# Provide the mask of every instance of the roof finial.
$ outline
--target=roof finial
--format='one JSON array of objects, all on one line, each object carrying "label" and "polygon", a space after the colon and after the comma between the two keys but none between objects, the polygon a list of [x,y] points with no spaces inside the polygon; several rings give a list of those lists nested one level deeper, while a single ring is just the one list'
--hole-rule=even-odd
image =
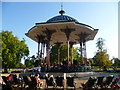
[{"label": "roof finial", "polygon": [[61,11],[58,12],[62,15],[66,12],[63,10],[63,7],[62,0],[61,1]]},{"label": "roof finial", "polygon": [[61,10],[63,10],[63,5],[62,0],[61,1]]}]

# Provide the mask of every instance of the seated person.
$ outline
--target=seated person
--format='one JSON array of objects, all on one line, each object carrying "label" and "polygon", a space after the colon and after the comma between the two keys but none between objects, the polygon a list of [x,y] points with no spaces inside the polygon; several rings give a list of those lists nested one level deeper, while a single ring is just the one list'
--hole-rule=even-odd
[{"label": "seated person", "polygon": [[55,79],[53,75],[52,74],[49,78],[49,81],[53,83],[54,87],[56,84],[56,83]]},{"label": "seated person", "polygon": [[36,74],[35,76],[37,84],[37,87],[39,87],[43,85],[43,82],[40,81],[39,74]]},{"label": "seated person", "polygon": [[47,73],[48,74],[45,74],[44,78],[47,79],[51,76]]},{"label": "seated person", "polygon": [[11,81],[12,79],[12,74],[10,74],[7,78],[8,81]]},{"label": "seated person", "polygon": [[103,81],[101,85],[101,87],[108,87],[112,81],[114,77],[114,75],[111,75],[107,76],[107,77],[103,79]]},{"label": "seated person", "polygon": [[12,74],[9,74],[8,78],[7,76],[7,79],[10,83],[11,85],[13,83],[13,79]]},{"label": "seated person", "polygon": [[[96,81],[95,77],[89,77],[88,81],[85,83],[81,83],[82,87],[85,88],[92,87]],[[88,85],[91,84],[93,85]]]},{"label": "seated person", "polygon": [[34,77],[34,74],[32,73],[28,76],[33,77]]},{"label": "seated person", "polygon": [[120,88],[119,84],[118,86],[118,82],[120,79],[120,75],[118,75],[118,78],[117,76],[111,84],[110,87],[113,88]]},{"label": "seated person", "polygon": [[94,79],[91,77],[89,77],[88,81],[85,83],[81,83],[81,84],[84,88],[87,84],[89,80]]}]

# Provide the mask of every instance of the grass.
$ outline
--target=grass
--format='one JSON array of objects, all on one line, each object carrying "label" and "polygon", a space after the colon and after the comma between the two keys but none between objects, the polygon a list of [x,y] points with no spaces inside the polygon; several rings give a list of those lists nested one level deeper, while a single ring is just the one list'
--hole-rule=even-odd
[{"label": "grass", "polygon": [[[104,68],[99,68],[98,66],[94,66],[93,68],[92,66],[92,71],[95,72],[106,72],[102,69]],[[10,69],[10,72],[14,72],[23,73],[23,70],[25,69]],[[113,68],[109,67],[111,68],[107,68],[107,70],[111,71],[109,72],[114,72]],[[33,69],[27,69],[26,72],[27,73],[31,70]],[[117,70],[120,70],[120,68],[117,68]],[[2,69],[3,74],[4,72],[3,71],[5,70]],[[9,70],[8,69],[8,71],[9,71]]]},{"label": "grass", "polygon": [[[103,68],[99,68],[98,66],[94,66],[93,68],[92,66],[92,71],[95,72],[105,72]],[[112,72],[116,71],[115,70],[114,71],[112,67],[109,68],[107,68],[108,71]],[[115,69],[118,70],[120,70],[120,68]]]},{"label": "grass", "polygon": [[[16,73],[23,73],[24,71],[24,69],[8,69],[8,73],[13,73],[11,72]],[[26,69],[26,73],[30,71],[31,70],[33,69]],[[4,70],[2,69],[3,74],[4,72]]]}]

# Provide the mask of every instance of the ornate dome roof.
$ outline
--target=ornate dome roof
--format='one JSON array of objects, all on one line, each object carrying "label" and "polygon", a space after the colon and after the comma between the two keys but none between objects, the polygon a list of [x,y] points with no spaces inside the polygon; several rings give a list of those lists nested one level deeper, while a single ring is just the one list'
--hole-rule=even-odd
[{"label": "ornate dome roof", "polygon": [[48,20],[47,23],[56,22],[79,22],[77,20],[69,16],[65,15],[59,15],[57,16],[56,16]]},{"label": "ornate dome roof", "polygon": [[47,23],[56,22],[79,22],[77,20],[69,16],[65,15],[63,15],[65,12],[65,11],[61,9],[62,10],[58,12],[61,14],[61,15],[56,16],[48,20]]}]

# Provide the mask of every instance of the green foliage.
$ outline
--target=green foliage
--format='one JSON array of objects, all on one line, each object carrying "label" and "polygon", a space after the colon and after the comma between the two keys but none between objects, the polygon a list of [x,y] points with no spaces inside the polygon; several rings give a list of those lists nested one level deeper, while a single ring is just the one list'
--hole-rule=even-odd
[{"label": "green foliage", "polygon": [[31,68],[34,67],[34,61],[27,59],[25,60],[25,64],[27,68]]},{"label": "green foliage", "polygon": [[102,38],[98,38],[98,40],[96,44],[97,44],[98,49],[96,53],[96,54],[93,59],[94,59],[94,64],[97,66],[101,66],[101,67],[105,66],[105,67],[113,65],[112,64],[112,63],[109,59],[109,54],[108,56],[107,51],[108,50],[104,49],[104,40]]},{"label": "green foliage", "polygon": [[64,46],[61,46],[60,49],[60,55],[61,61],[66,60],[67,60],[67,56],[68,58],[67,54],[68,56],[67,52],[68,54],[67,45]]},{"label": "green foliage", "polygon": [[51,63],[55,63],[56,62],[57,64],[58,57],[57,46],[52,46],[50,53],[50,59]]},{"label": "green foliage", "polygon": [[25,60],[25,64],[26,68],[30,68],[34,67],[35,59],[36,59],[34,54],[33,56],[29,57]]},{"label": "green foliage", "polygon": [[94,66],[95,64],[93,58],[89,58],[88,60],[89,64],[89,66]]},{"label": "green foliage", "polygon": [[[55,46],[52,46],[50,54],[50,59],[51,63],[57,63],[58,61],[58,49],[57,45],[53,45]],[[60,46],[60,55],[61,63],[63,60],[67,60],[67,46],[65,44],[64,46]],[[72,47],[72,60],[78,60],[79,58],[79,56],[77,55],[79,55],[77,51],[79,49]]]},{"label": "green foliage", "polygon": [[113,57],[111,61],[112,61],[115,63],[112,65],[116,66],[120,66],[120,59],[116,58]]},{"label": "green foliage", "polygon": [[24,64],[20,63],[19,62],[16,66],[16,68],[25,68],[26,66]]},{"label": "green foliage", "polygon": [[82,59],[83,60],[88,59],[84,57],[83,58],[79,57],[81,56],[80,53],[80,48],[76,47],[78,48],[75,48],[76,52],[75,59],[76,60],[80,63],[83,63]]},{"label": "green foliage", "polygon": [[11,31],[3,31],[1,32],[2,36],[2,66],[4,69],[11,68],[15,68],[18,63],[20,63],[21,59],[22,58],[26,56],[28,56],[29,52],[27,45],[26,43],[25,45],[25,40],[24,39],[20,40],[19,41],[18,37],[15,37],[12,33]]},{"label": "green foliage", "polygon": [[113,63],[109,60],[109,56],[106,51],[100,51],[102,52],[97,52],[95,56],[94,57],[94,61],[95,65],[100,66],[111,66],[112,64]]},{"label": "green foliage", "polygon": [[[53,46],[52,46],[50,54],[50,59],[51,63],[57,63],[58,61],[58,47],[59,46],[55,45]],[[67,60],[67,46],[60,46],[60,55],[61,63],[64,59]]]},{"label": "green foliage", "polygon": [[73,57],[72,55],[72,60],[78,60],[76,61],[80,62],[80,56],[78,52],[78,48],[76,48],[72,47],[72,53]]},{"label": "green foliage", "polygon": [[103,48],[104,44],[104,39],[102,38],[98,38],[96,45],[97,44],[96,48],[97,47],[98,48],[98,52],[101,51],[103,51],[104,47]]}]

